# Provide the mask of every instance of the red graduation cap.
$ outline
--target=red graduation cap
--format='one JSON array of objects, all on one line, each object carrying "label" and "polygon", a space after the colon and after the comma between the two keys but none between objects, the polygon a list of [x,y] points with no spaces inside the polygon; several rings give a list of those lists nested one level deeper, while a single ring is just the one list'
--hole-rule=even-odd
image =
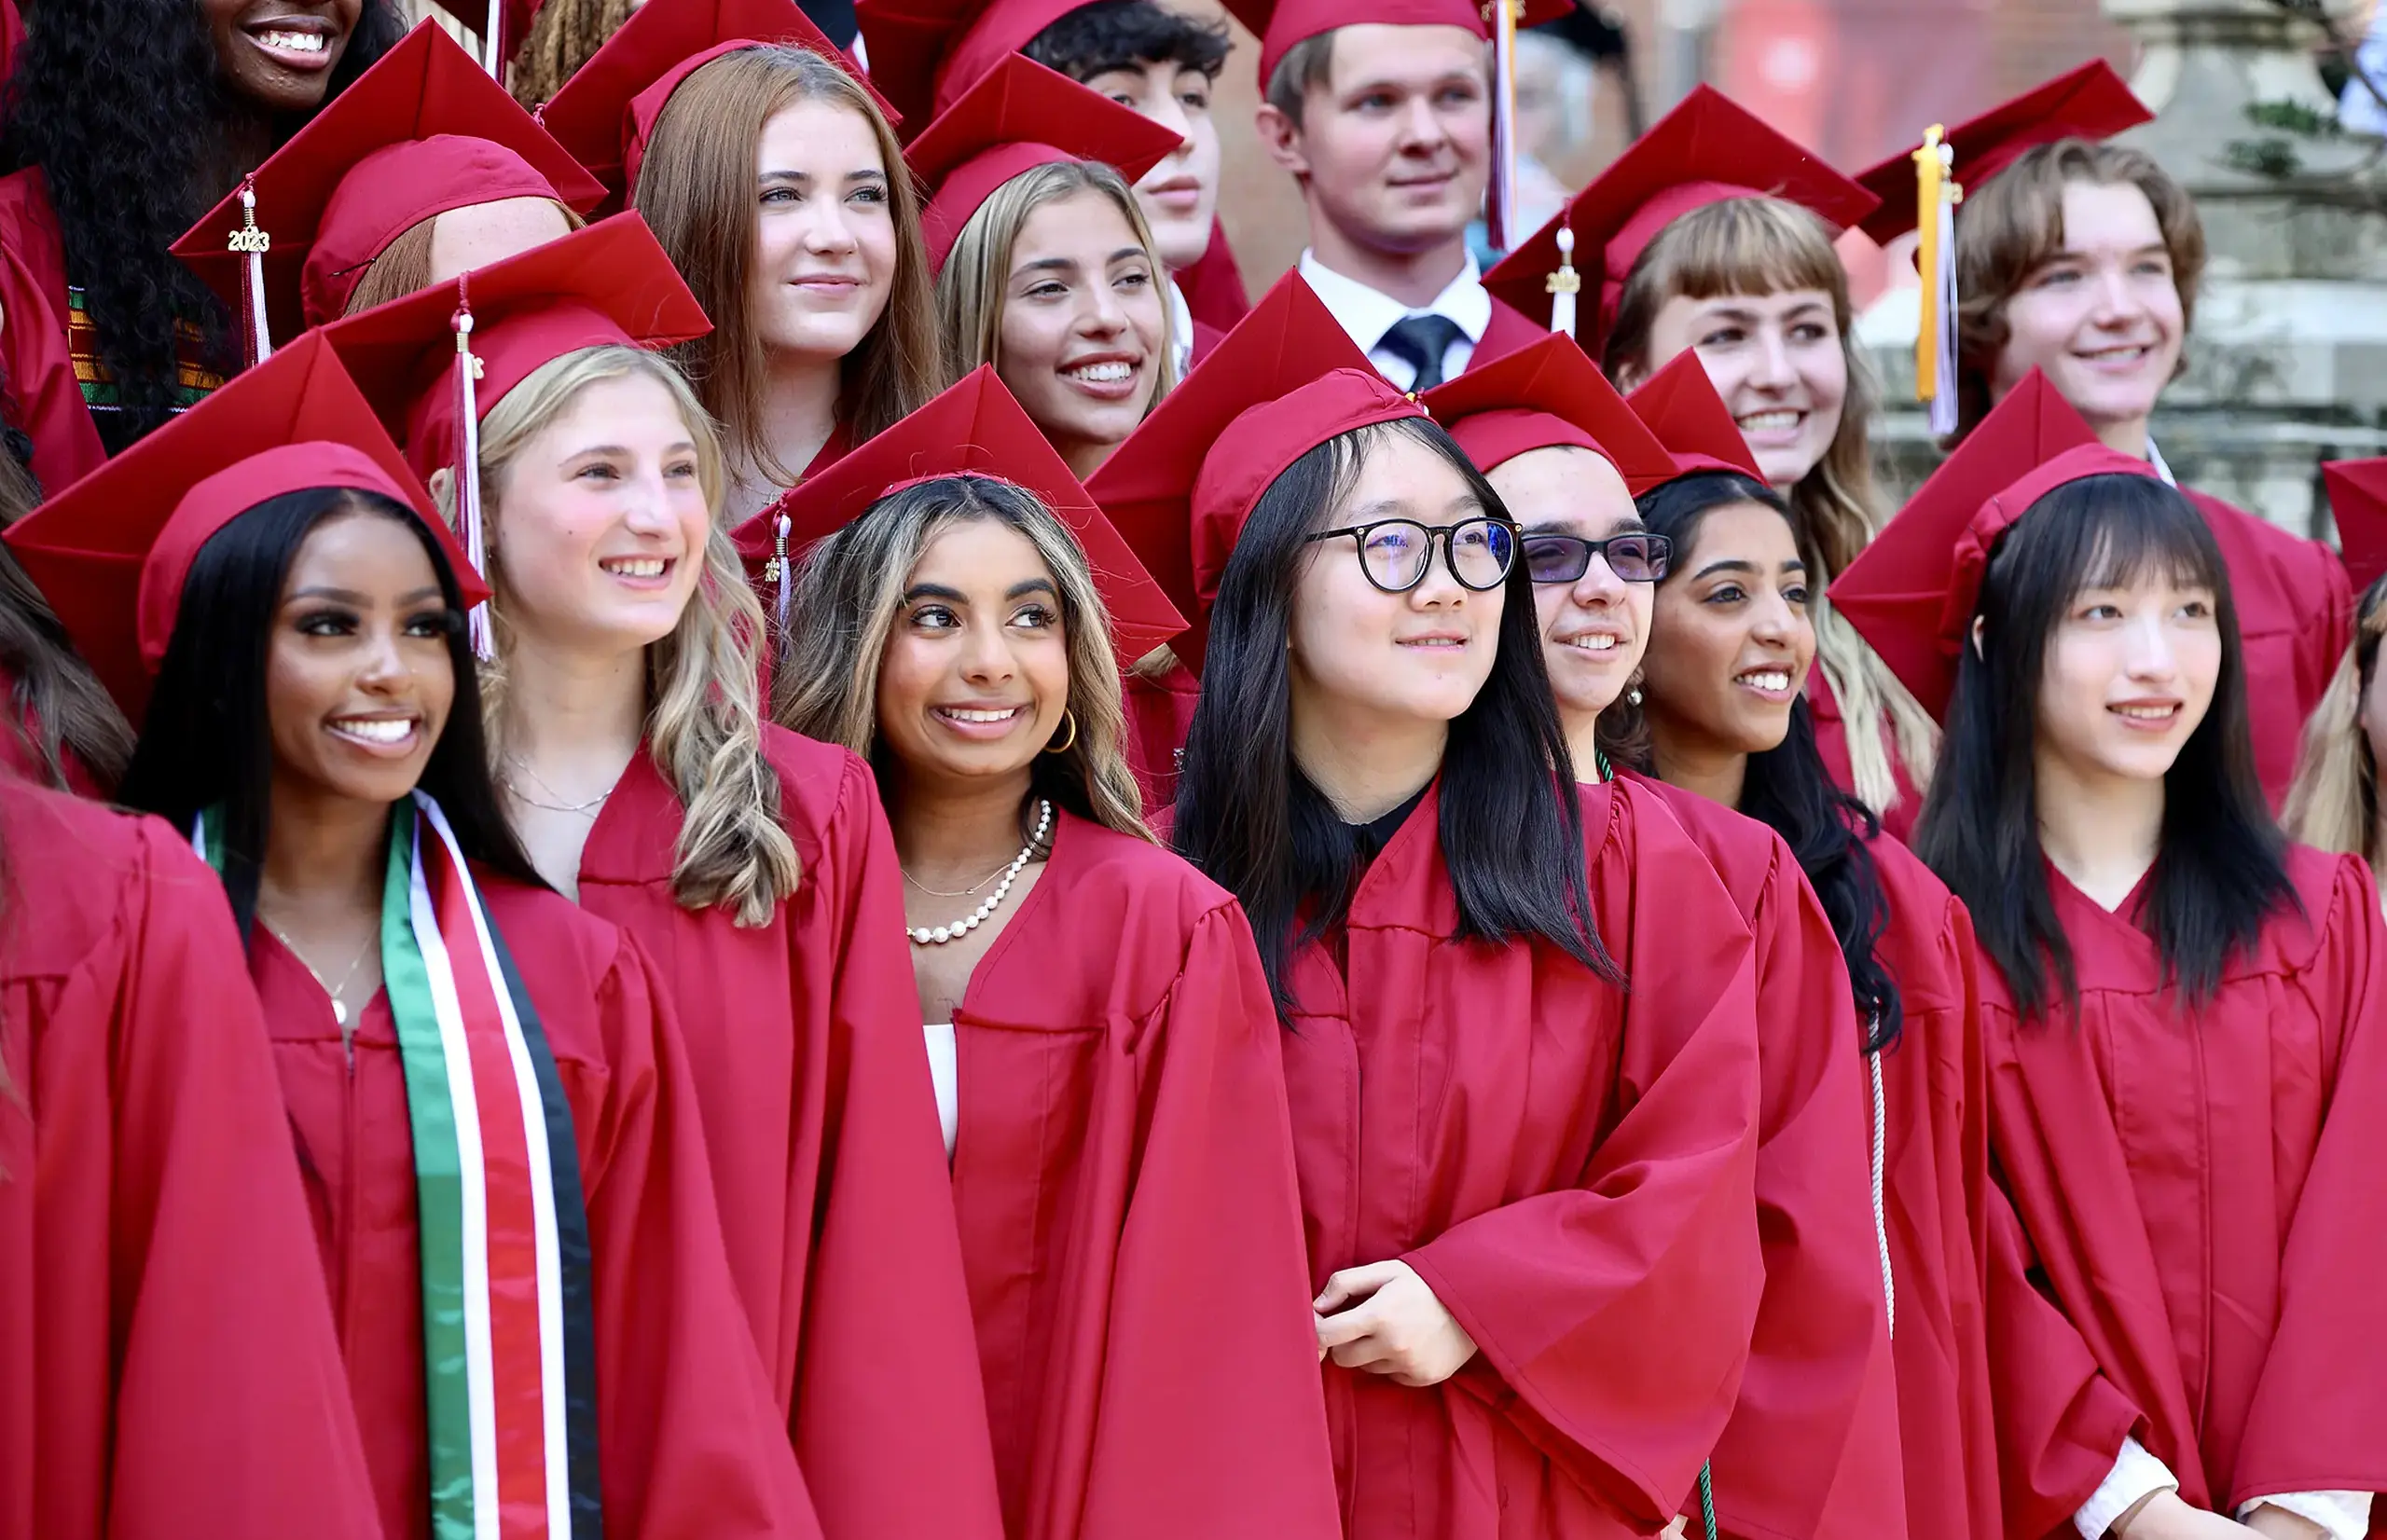
[{"label": "red graduation cap", "polygon": [[1296,271],[1288,273],[1118,447],[1087,486],[1189,626],[1173,649],[1197,673],[1207,641],[1207,614],[1228,557],[1257,499],[1301,456],[1347,431],[1426,414],[1384,380]]},{"label": "red graduation cap", "polygon": [[1732,472],[1763,483],[1765,479],[1738,425],[1714,386],[1695,351],[1685,350],[1627,397],[1628,404],[1673,457],[1673,470],[1654,482],[1635,485],[1635,495],[1663,481],[1703,472]]},{"label": "red graduation cap", "polygon": [[960,231],[987,199],[1010,179],[1041,164],[1090,159],[1114,166],[1131,186],[1181,144],[1180,134],[1022,55],[1011,54],[973,85],[907,148],[905,159],[929,195],[922,221],[931,270],[940,270]]},{"label": "red graduation cap", "polygon": [[941,476],[977,475],[1011,483],[1033,493],[1069,528],[1086,557],[1109,617],[1115,649],[1122,660],[1140,658],[1185,628],[1185,621],[1117,530],[987,364],[981,365],[934,399],[799,485],[735,531],[751,571],[775,566],[780,624],[784,626],[793,557],[864,514],[881,499],[901,488]]},{"label": "red graduation cap", "polygon": [[360,392],[319,334],[303,337],[42,504],[7,531],[6,539],[95,672],[131,722],[139,724],[178,616],[185,581],[201,545],[241,514],[272,498],[302,489],[335,487],[377,492],[413,508],[448,557],[469,605],[487,594]]},{"label": "red graduation cap", "polygon": [[[605,190],[439,27],[421,25],[366,72],[178,241],[172,250],[231,305],[249,307],[252,329],[261,304],[272,336],[286,338],[339,316],[366,269],[397,237],[421,221],[456,208],[521,197],[547,198],[585,213],[602,199]],[[253,265],[241,236],[252,228],[262,238]]]},{"label": "red graduation cap", "polygon": [[1612,462],[1635,492],[1676,475],[1673,456],[1570,337],[1553,335],[1463,374],[1426,392],[1419,401],[1485,474],[1509,460],[1536,448],[1570,446],[1591,450]]},{"label": "red graduation cap", "polygon": [[[1486,273],[1483,282],[1495,295],[1546,325],[1552,322],[1553,275],[1573,271],[1566,255],[1577,247],[1597,285],[1598,304],[1589,347],[1595,351],[1615,313],[1626,280],[1648,245],[1675,219],[1709,204],[1737,198],[1773,196],[1807,207],[1836,229],[1856,223],[1874,209],[1876,197],[1709,86],[1702,85],[1635,143],[1564,209]],[[1571,247],[1561,241],[1561,231],[1571,232]]]},{"label": "red graduation cap", "polygon": [[[776,43],[804,48],[837,63],[871,89],[853,60],[823,34],[793,0],[646,0],[541,109],[538,117],[548,131],[619,199],[629,196],[658,118],[674,90],[697,70],[729,52]],[[870,93],[891,120],[896,115],[875,89]]]},{"label": "red graduation cap", "polygon": [[[2069,138],[2101,140],[2153,119],[2153,115],[2107,62],[2097,59],[1948,131],[1941,141],[1952,152],[1952,174],[1958,183],[1975,189],[2003,172],[2031,149]],[[1917,145],[1890,157],[1859,175],[1858,181],[1881,202],[1857,227],[1882,245],[1918,227]]]},{"label": "red graduation cap", "polygon": [[2107,448],[2041,374],[2034,370],[1939,466],[1885,528],[1828,587],[1829,599],[1934,717],[1944,721],[1953,692],[1961,649],[1966,644],[1987,562],[1999,538],[2044,496],[2068,482],[2104,474],[2157,475],[2150,462]]},{"label": "red graduation cap", "polygon": [[[1487,20],[1490,7],[1480,0],[1232,0],[1227,8],[1262,41],[1257,79],[1263,92],[1286,53],[1299,43],[1345,26],[1367,24],[1407,26],[1444,25],[1464,28],[1488,42],[1493,34]],[[1573,9],[1571,0],[1526,0],[1515,26],[1529,27],[1558,19]]]},{"label": "red graduation cap", "polygon": [[[711,326],[641,216],[627,212],[517,256],[337,323],[324,331],[387,426],[401,433],[407,461],[426,481],[436,468],[448,467],[455,477],[457,518],[476,571],[481,567],[483,543],[477,475],[476,424],[507,392],[548,362],[585,348],[612,344],[656,349],[704,335]],[[476,609],[476,646],[486,645],[486,616]]]},{"label": "red graduation cap", "polygon": [[860,0],[856,9],[875,84],[900,108],[908,121],[920,125],[951,109],[964,92],[1008,57],[1020,51],[1042,32],[1090,0]]},{"label": "red graduation cap", "polygon": [[2367,460],[2326,462],[2322,466],[2330,504],[2338,532],[2342,559],[2358,594],[2387,571],[2387,457]]}]

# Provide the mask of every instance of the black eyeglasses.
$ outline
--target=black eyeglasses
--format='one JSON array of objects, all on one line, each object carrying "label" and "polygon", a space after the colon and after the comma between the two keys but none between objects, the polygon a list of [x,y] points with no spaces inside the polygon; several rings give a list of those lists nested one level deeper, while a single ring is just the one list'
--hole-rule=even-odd
[{"label": "black eyeglasses", "polygon": [[1670,537],[1648,532],[1630,532],[1595,541],[1561,533],[1534,533],[1524,536],[1523,543],[1529,577],[1537,584],[1570,584],[1580,581],[1587,571],[1594,553],[1603,556],[1619,579],[1628,582],[1651,583],[1662,581],[1668,571],[1672,552]]},{"label": "black eyeglasses", "polygon": [[1437,536],[1442,538],[1448,568],[1457,584],[1474,592],[1498,588],[1515,562],[1517,533],[1512,524],[1485,516],[1445,526],[1428,526],[1407,519],[1391,519],[1312,533],[1305,543],[1351,536],[1371,584],[1387,593],[1405,593],[1421,584],[1428,570]]}]

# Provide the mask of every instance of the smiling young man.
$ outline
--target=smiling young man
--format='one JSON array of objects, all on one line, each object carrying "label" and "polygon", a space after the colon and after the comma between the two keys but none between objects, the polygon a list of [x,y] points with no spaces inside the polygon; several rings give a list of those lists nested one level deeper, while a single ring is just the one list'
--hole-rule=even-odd
[{"label": "smiling young man", "polygon": [[1465,236],[1483,201],[1492,162],[1492,103],[1485,34],[1475,7],[1454,0],[1385,0],[1356,12],[1315,0],[1290,0],[1269,17],[1260,62],[1264,91],[1257,126],[1273,157],[1299,184],[1306,204],[1311,240],[1299,263],[1302,275],[1379,370],[1403,391],[1421,391],[1546,334],[1486,290]]}]

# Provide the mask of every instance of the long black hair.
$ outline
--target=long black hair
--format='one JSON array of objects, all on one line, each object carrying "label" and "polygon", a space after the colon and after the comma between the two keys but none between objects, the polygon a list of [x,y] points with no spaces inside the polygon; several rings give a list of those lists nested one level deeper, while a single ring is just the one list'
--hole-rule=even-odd
[{"label": "long black hair", "polygon": [[[1202,694],[1190,731],[1174,811],[1177,849],[1241,901],[1281,1014],[1294,1010],[1290,976],[1293,956],[1344,920],[1364,866],[1359,832],[1347,824],[1293,761],[1287,646],[1295,590],[1318,521],[1350,497],[1367,456],[1396,434],[1423,443],[1459,473],[1488,515],[1507,517],[1497,495],[1439,426],[1414,419],[1343,434],[1300,458],[1261,496],[1228,561],[1211,616]],[[1509,573],[1497,658],[1486,684],[1451,725],[1441,770],[1439,837],[1457,901],[1460,938],[1502,942],[1538,936],[1608,979],[1622,981],[1595,930],[1588,892],[1581,818],[1565,737],[1543,666],[1529,576],[1521,561]]]},{"label": "long black hair", "polygon": [[2164,979],[2198,1004],[2213,995],[2232,955],[2251,946],[2272,914],[2300,907],[2285,868],[2286,841],[2269,814],[2255,770],[2246,710],[2247,681],[2226,562],[2201,513],[2180,493],[2152,477],[2108,474],[2060,486],[2034,505],[1994,550],[1976,605],[1983,642],[1964,647],[1939,766],[1913,836],[1914,850],[1969,907],[1977,932],[2025,1016],[2046,1016],[2059,991],[2068,1007],[2078,1003],[2074,954],[2055,912],[2039,841],[2035,763],[2037,706],[2049,637],[2082,590],[2124,585],[2155,571],[2214,592],[2223,652],[2212,705],[2164,777],[2165,799],[2158,854],[2148,877],[2141,921],[2158,946]]},{"label": "long black hair", "polygon": [[[247,110],[228,90],[199,0],[46,0],[36,10],[7,88],[0,159],[9,171],[39,167],[60,226],[68,281],[81,288],[100,355],[117,385],[125,410],[111,423],[110,453],[164,421],[173,402],[178,372],[174,328],[179,314],[202,327],[211,353],[234,359],[226,308],[168,249],[244,172],[228,131]],[[388,0],[363,0],[359,20],[326,88],[326,103],[404,35],[404,24]],[[277,144],[301,125],[291,120],[269,125]]]},{"label": "long black hair", "polygon": [[[1830,922],[1841,947],[1859,1013],[1868,1020],[1866,1051],[1881,1051],[1896,1043],[1902,1031],[1902,1002],[1896,982],[1876,952],[1889,915],[1878,868],[1867,843],[1881,831],[1872,810],[1833,782],[1817,745],[1810,708],[1803,696],[1793,703],[1787,736],[1778,747],[1748,754],[1738,811],[1773,828],[1789,846]],[[1718,508],[1751,502],[1774,511],[1796,531],[1796,521],[1784,500],[1763,484],[1738,473],[1715,472],[1682,477],[1646,492],[1635,502],[1649,529],[1670,538],[1682,573],[1706,515]]]},{"label": "long black hair", "polygon": [[418,784],[439,804],[466,856],[511,877],[544,887],[505,818],[489,772],[475,662],[462,620],[465,612],[455,572],[414,513],[379,494],[341,488],[315,488],[283,494],[245,511],[201,545],[183,586],[182,602],[120,798],[126,805],[163,817],[187,833],[200,811],[221,805],[225,886],[244,939],[254,917],[270,824],[272,750],[266,681],[270,639],[290,568],[309,534],[332,517],[361,512],[399,520],[416,533],[433,564],[452,619],[448,646],[456,683],[451,709]]}]

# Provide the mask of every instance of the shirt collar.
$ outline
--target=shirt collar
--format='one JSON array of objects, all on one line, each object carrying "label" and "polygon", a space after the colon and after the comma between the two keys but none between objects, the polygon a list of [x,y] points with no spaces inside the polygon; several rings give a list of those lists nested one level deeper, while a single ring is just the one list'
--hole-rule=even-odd
[{"label": "shirt collar", "polygon": [[1492,298],[1483,283],[1475,256],[1469,251],[1461,272],[1427,306],[1414,309],[1322,265],[1307,249],[1300,258],[1300,273],[1322,303],[1363,350],[1373,350],[1388,329],[1406,316],[1424,313],[1442,315],[1457,325],[1470,344],[1480,344],[1492,318]]}]

